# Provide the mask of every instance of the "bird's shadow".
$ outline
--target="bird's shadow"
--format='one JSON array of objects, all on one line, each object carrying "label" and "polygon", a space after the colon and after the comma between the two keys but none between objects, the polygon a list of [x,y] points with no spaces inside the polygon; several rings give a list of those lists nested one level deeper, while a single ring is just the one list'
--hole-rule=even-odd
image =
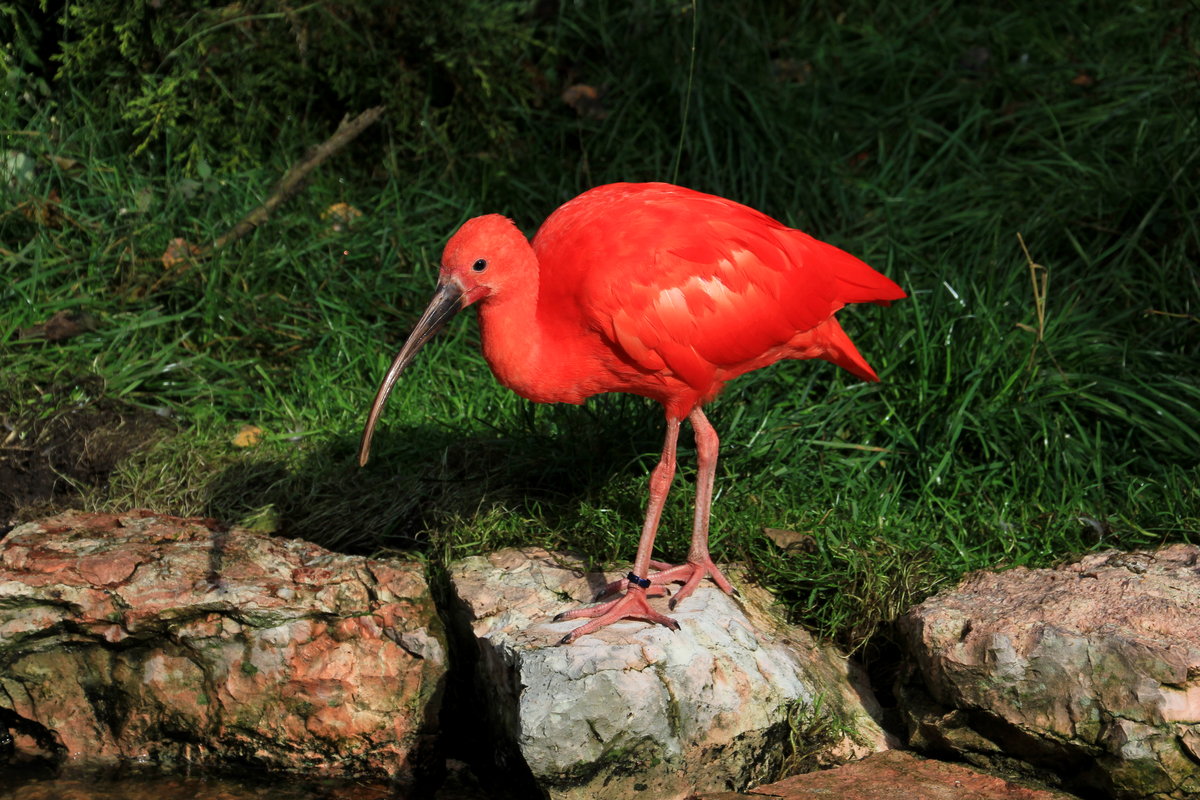
[{"label": "bird's shadow", "polygon": [[[517,418],[491,430],[473,424],[474,432],[462,436],[447,425],[383,426],[376,431],[371,460],[365,469],[357,466],[358,431],[318,443],[297,443],[301,455],[249,453],[225,469],[207,486],[204,513],[227,524],[238,524],[281,535],[305,539],[342,552],[373,553],[382,550],[426,549],[438,528],[457,524],[495,506],[511,509],[554,529],[579,528],[579,505],[594,496],[618,474],[628,474],[642,481],[657,459],[662,437],[662,411],[655,405],[627,395],[595,398],[585,408],[527,404]],[[606,498],[606,523],[637,533],[644,508],[643,491],[625,498]]]}]

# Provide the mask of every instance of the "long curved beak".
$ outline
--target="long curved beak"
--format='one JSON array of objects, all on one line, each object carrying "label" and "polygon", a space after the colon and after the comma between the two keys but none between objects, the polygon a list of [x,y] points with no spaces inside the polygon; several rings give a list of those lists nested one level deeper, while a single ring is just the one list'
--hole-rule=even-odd
[{"label": "long curved beak", "polygon": [[405,343],[393,361],[380,386],[371,407],[360,445],[358,460],[359,466],[365,466],[368,460],[373,431],[387,399],[400,374],[409,366],[422,346],[445,325],[461,307],[462,290],[453,283],[442,283],[433,298],[416,324]]}]

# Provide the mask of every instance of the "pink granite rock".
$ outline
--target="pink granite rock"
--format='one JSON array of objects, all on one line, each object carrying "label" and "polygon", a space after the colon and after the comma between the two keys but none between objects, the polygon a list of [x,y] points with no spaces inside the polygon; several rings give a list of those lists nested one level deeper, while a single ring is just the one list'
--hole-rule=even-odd
[{"label": "pink granite rock", "polygon": [[242,760],[274,768],[407,778],[420,769],[433,736],[446,667],[444,636],[419,564],[340,555],[303,541],[274,538],[238,529],[224,530],[209,521],[132,512],[120,515],[71,512],[17,528],[0,540],[0,727],[13,731],[19,747],[81,762],[137,759],[226,765]]},{"label": "pink granite rock", "polygon": [[1018,569],[970,574],[957,588],[928,599],[900,621],[923,684],[940,707],[912,708],[911,715],[915,744],[979,761],[1018,758],[1060,776],[1066,784],[1119,797],[1182,799],[1200,795],[1200,546],[1178,544],[1152,552],[1095,554],[1057,569]]},{"label": "pink granite rock", "polygon": [[793,800],[1071,800],[1071,796],[1061,792],[1031,788],[960,765],[927,760],[899,750],[892,750],[871,755],[861,761],[828,770],[789,777],[781,781],[755,788],[746,793],[699,794],[694,800],[766,800],[772,797]]}]

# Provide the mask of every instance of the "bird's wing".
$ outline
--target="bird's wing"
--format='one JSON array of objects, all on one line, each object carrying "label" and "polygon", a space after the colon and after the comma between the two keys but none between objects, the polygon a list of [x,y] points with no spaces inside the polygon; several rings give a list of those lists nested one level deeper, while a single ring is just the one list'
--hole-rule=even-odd
[{"label": "bird's wing", "polygon": [[652,200],[633,204],[639,195],[612,198],[575,213],[571,222],[570,252],[555,249],[552,236],[541,244],[543,299],[554,299],[641,369],[654,372],[667,369],[693,387],[707,387],[719,372],[734,371],[820,325],[847,302],[884,301],[904,296],[898,286],[852,256],[782,224],[746,206],[713,196],[681,190],[652,192]]}]

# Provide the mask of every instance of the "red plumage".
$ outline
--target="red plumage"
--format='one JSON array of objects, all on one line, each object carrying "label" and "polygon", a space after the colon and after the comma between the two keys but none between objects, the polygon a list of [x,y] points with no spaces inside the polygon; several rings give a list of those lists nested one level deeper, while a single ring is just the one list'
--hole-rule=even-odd
[{"label": "red plumage", "polygon": [[638,579],[621,598],[599,607],[567,614],[597,618],[565,637],[565,641],[620,618],[631,617],[674,625],[671,619],[651,610],[645,600],[649,553],[674,464],[675,439],[681,419],[688,417],[696,430],[700,464],[693,546],[686,565],[660,569],[648,585],[685,580],[674,602],[687,596],[706,574],[728,591],[729,586],[707,553],[708,507],[716,457],[716,435],[699,409],[735,377],[783,359],[823,358],[871,382],[878,379],[833,316],[848,303],[887,303],[905,297],[902,288],[855,257],[736,202],[664,183],[598,186],[563,205],[547,218],[530,244],[509,220],[494,214],[469,220],[449,241],[443,255],[439,294],[396,359],[376,398],[359,457],[364,463],[373,426],[391,385],[419,347],[456,308],[478,303],[484,355],[499,381],[533,401],[579,403],[597,393],[621,391],[654,398],[667,410],[668,432],[661,461],[652,478],[650,504],[633,576]]}]

